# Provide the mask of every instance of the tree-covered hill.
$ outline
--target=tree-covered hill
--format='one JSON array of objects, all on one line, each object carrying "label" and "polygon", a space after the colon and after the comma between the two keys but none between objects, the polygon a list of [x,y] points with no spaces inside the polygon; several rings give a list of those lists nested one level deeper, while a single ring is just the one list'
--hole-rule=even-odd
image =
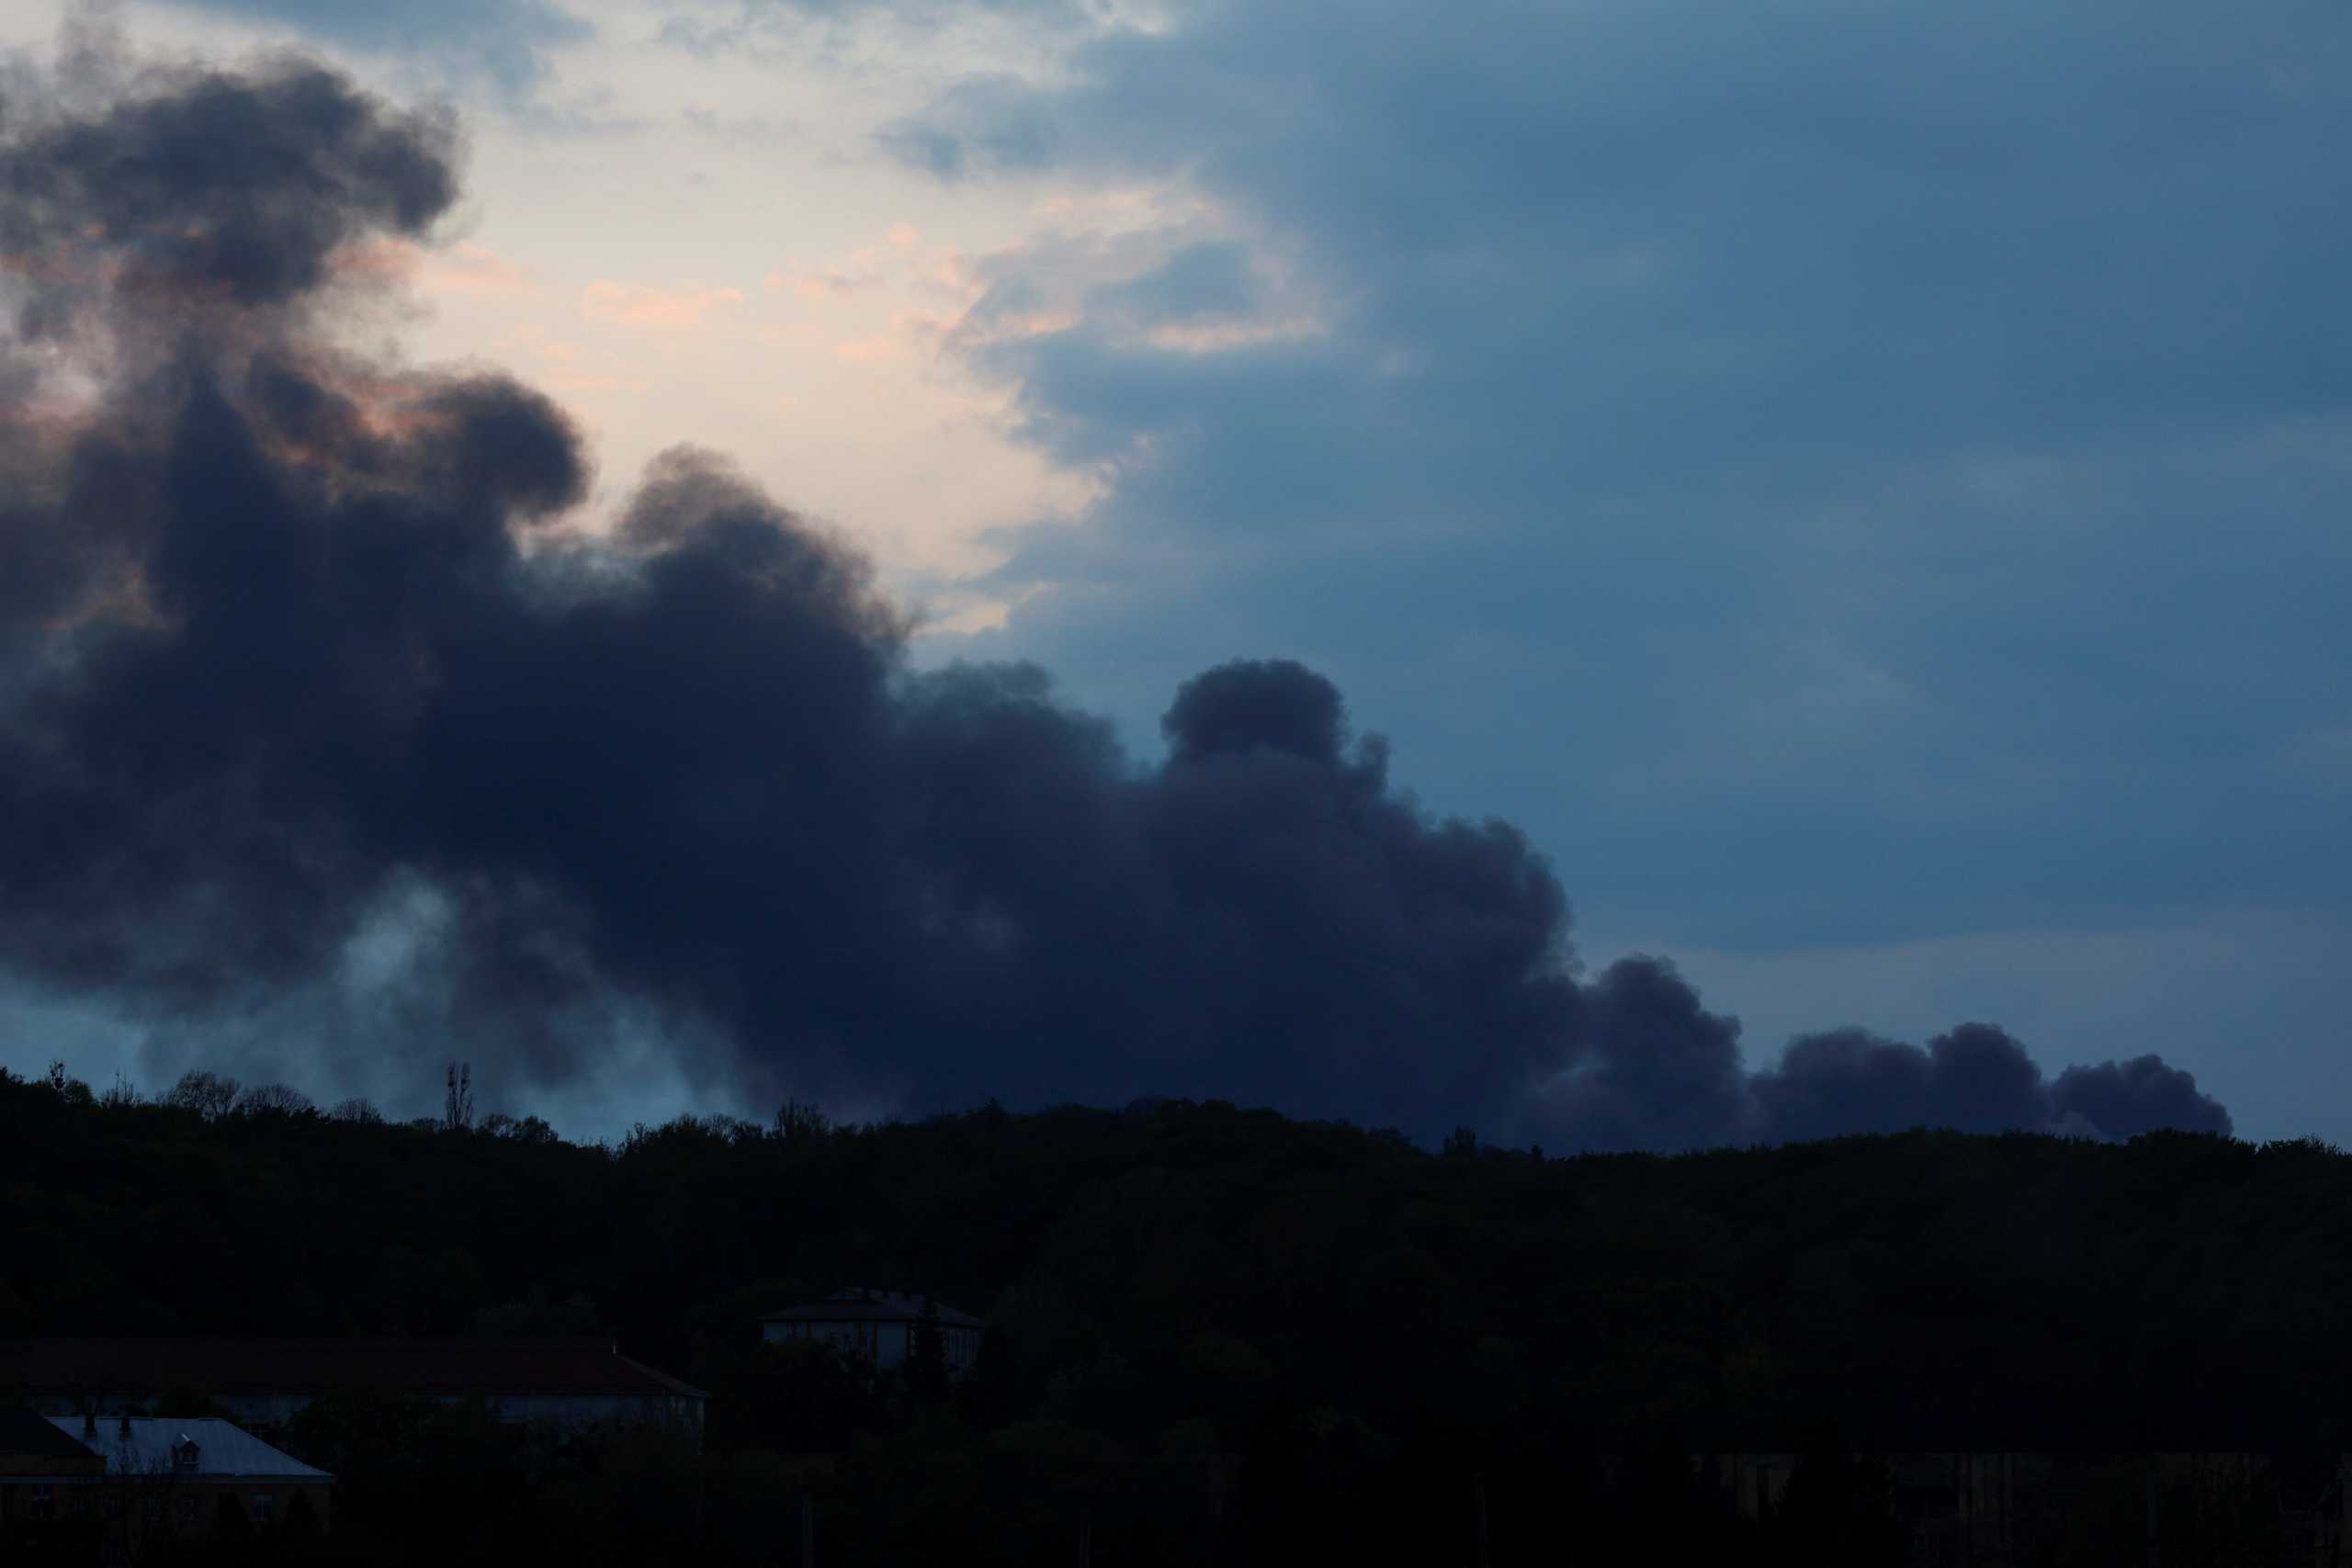
[{"label": "tree-covered hill", "polygon": [[2256,1447],[2332,1438],[2352,1388],[2352,1342],[2334,1330],[2352,1290],[2352,1160],[2327,1146],[2163,1134],[2122,1145],[1931,1133],[1679,1156],[1548,1157],[1455,1141],[1430,1155],[1396,1135],[1187,1101],[842,1127],[793,1108],[771,1124],[684,1119],[605,1147],[564,1143],[539,1122],[494,1116],[469,1131],[319,1114],[288,1095],[96,1096],[64,1076],[0,1082],[0,1335],[506,1333],[605,1327],[633,1354],[714,1387],[723,1433],[730,1380],[767,1306],[845,1281],[926,1291],[999,1323],[1012,1404],[1136,1435],[1204,1415],[1234,1441],[1278,1398],[1394,1426],[1415,1413],[1476,1427],[1534,1423],[1604,1447],[1673,1428],[1696,1446],[1783,1446],[1821,1415],[1884,1445]]}]

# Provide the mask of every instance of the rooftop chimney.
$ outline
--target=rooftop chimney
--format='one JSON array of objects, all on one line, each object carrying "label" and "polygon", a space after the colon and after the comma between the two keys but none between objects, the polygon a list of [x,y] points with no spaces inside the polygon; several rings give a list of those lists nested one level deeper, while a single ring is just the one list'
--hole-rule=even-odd
[{"label": "rooftop chimney", "polygon": [[119,1435],[122,1440],[127,1441],[132,1437],[131,1419],[127,1406],[120,1416]]},{"label": "rooftop chimney", "polygon": [[95,1408],[85,1409],[83,1431],[85,1438],[96,1436],[96,1427]]}]

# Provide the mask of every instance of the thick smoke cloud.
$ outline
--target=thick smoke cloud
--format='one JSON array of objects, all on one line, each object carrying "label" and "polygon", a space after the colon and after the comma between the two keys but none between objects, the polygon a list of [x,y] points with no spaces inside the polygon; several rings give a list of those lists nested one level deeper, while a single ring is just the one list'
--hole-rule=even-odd
[{"label": "thick smoke cloud", "polygon": [[100,119],[68,118],[16,129],[0,157],[0,244],[15,258],[55,261],[60,280],[102,278],[118,290],[162,289],[178,299],[220,293],[246,306],[283,302],[319,288],[335,250],[365,231],[419,234],[447,209],[457,196],[450,126],[425,117],[389,112],[322,67],[294,64],[257,77],[196,73],[119,104]]},{"label": "thick smoke cloud", "polygon": [[2074,1066],[2062,1071],[2052,1087],[2052,1109],[2062,1117],[2076,1118],[2112,1137],[2121,1138],[2161,1128],[2174,1127],[2226,1134],[2233,1129],[2228,1112],[2215,1099],[2198,1091],[2193,1076],[2166,1066],[2158,1055],[2145,1055],[2120,1064],[2111,1061],[2093,1066]]},{"label": "thick smoke cloud", "polygon": [[81,381],[18,369],[0,427],[0,953],[19,980],[185,1021],[243,1019],[389,945],[431,976],[432,1003],[388,1041],[424,1064],[457,1043],[517,1090],[594,1072],[617,1017],[659,1017],[670,1045],[757,1104],[786,1093],[877,1096],[910,1108],[1209,1095],[1432,1132],[1459,1122],[1576,1145],[1670,1147],[1928,1122],[2123,1132],[2227,1118],[2155,1060],[2068,1072],[2052,1089],[2006,1035],[1968,1025],[1921,1051],[1842,1034],[1803,1043],[1770,1074],[1744,1072],[1735,1021],[1711,1015],[1666,964],[1633,960],[1584,987],[1573,979],[1566,899],[1547,864],[1509,824],[1433,819],[1391,784],[1384,743],[1353,735],[1338,689],[1296,663],[1237,661],[1183,682],[1166,716],[1167,759],[1140,764],[1030,665],[909,669],[907,617],[876,592],[868,562],[705,455],[680,449],[653,465],[616,531],[592,536],[567,520],[587,480],[577,434],[545,398],[497,377],[431,375],[356,362],[323,331],[359,244],[428,232],[458,191],[449,127],[390,109],[317,66],[142,77],[99,107],[0,118],[0,214],[19,339],[67,344]]},{"label": "thick smoke cloud", "polygon": [[2193,1076],[2148,1055],[2125,1065],[2072,1067],[2049,1082],[2019,1042],[1992,1024],[1965,1022],[1920,1048],[1849,1027],[1800,1037],[1769,1068],[1749,1074],[1742,1066],[1737,1020],[1706,1013],[1696,992],[1663,960],[1633,957],[1611,965],[1589,990],[1589,1059],[1545,1088],[1539,1098],[1545,1124],[1572,1147],[1664,1149],[1791,1142],[1935,1125],[1974,1134],[2021,1130],[2120,1139],[2166,1127],[2228,1134],[2232,1120],[2221,1103],[2198,1090]]}]

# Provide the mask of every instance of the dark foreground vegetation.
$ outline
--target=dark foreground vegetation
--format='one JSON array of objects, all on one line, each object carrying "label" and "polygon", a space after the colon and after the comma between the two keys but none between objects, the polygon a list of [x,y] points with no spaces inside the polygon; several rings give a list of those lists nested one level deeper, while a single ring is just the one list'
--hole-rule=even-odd
[{"label": "dark foreground vegetation", "polygon": [[[1903,1562],[1887,1475],[1846,1450],[2229,1451],[2274,1455],[2281,1475],[2346,1447],[2352,1342],[2338,1327],[2352,1285],[2352,1159],[2329,1147],[2160,1133],[2122,1145],[1925,1133],[1684,1156],[1551,1157],[1456,1137],[1432,1155],[1396,1135],[1188,1101],[842,1128],[790,1106],[771,1124],[690,1119],[588,1147],[508,1116],[401,1124],[196,1078],[162,1102],[94,1093],[61,1073],[0,1082],[0,1336],[537,1334],[593,1331],[712,1392],[704,1454],[652,1432],[524,1469],[478,1410],[314,1406],[288,1443],[344,1477],[331,1540],[274,1549],[343,1561],[502,1561],[559,1550],[576,1563],[797,1562],[804,1503],[820,1563],[1067,1562],[1150,1563],[1477,1561],[1498,1564],[1657,1562],[1712,1547],[1724,1562]],[[992,1320],[970,1378],[862,1377],[820,1347],[759,1348],[759,1314],[847,1281],[923,1291]],[[2085,1460],[2085,1499],[2037,1554],[2050,1562],[2142,1562],[2147,1527],[2137,1470]],[[1707,1456],[1815,1447],[1778,1518],[1736,1518]],[[2232,1501],[2257,1536],[2278,1513],[2258,1495]]]}]

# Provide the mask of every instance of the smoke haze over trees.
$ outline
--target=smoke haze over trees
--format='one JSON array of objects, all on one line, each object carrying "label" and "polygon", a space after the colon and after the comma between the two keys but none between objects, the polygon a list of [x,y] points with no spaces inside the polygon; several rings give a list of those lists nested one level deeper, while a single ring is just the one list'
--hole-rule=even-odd
[{"label": "smoke haze over trees", "polygon": [[429,240],[459,197],[455,126],[390,106],[300,58],[231,71],[146,66],[86,38],[53,70],[0,85],[0,958],[15,985],[164,1020],[222,1067],[266,1034],[324,1100],[380,1075],[422,1082],[455,1048],[498,1085],[561,1085],[650,1049],[738,1103],[848,1097],[921,1109],[1193,1095],[1433,1133],[1456,1123],[1556,1147],[1671,1148],[1938,1124],[2126,1137],[2161,1125],[2228,1132],[2224,1109],[2154,1056],[2044,1074],[2001,1030],[1969,1022],[1919,1048],[1848,1030],[1806,1038],[1761,1073],[1666,961],[1628,959],[1587,980],[1574,967],[1566,896],[1545,859],[1509,823],[1435,819],[1393,780],[1385,744],[1352,729],[1339,690],[1295,661],[1242,660],[1182,681],[1165,716],[1166,759],[1135,760],[1033,665],[911,667],[910,615],[881,594],[864,555],[760,492],[717,457],[682,447],[656,462],[609,533],[577,524],[589,477],[579,432],[544,395],[497,376],[390,365],[348,349],[340,327],[376,297],[382,246]]}]

